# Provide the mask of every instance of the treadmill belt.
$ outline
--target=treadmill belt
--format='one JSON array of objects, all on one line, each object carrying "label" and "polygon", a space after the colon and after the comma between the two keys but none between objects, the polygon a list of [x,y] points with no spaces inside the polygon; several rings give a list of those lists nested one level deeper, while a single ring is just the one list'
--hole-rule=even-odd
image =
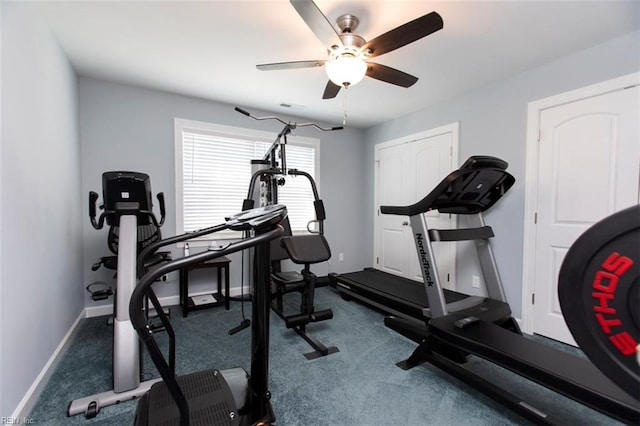
[{"label": "treadmill belt", "polygon": [[[378,297],[378,302],[380,297],[388,297],[396,302],[405,303],[409,306],[422,308],[429,307],[424,286],[422,283],[404,278],[375,269],[371,268],[367,268],[362,271],[337,275],[337,281],[348,285],[355,290],[369,291],[375,293]],[[464,294],[444,289],[445,303],[449,303],[464,299],[469,296]]]}]

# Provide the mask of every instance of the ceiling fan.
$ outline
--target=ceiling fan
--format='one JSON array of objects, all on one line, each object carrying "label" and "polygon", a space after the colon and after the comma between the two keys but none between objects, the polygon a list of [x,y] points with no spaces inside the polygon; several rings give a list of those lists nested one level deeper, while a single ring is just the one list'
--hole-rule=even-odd
[{"label": "ceiling fan", "polygon": [[256,65],[259,70],[280,70],[326,66],[329,79],[323,94],[323,99],[335,98],[342,87],[346,88],[358,83],[365,75],[381,81],[403,87],[409,87],[416,83],[419,78],[387,66],[368,61],[368,59],[383,55],[422,38],[443,28],[443,20],[438,13],[432,12],[406,23],[367,42],[364,38],[352,32],[357,28],[359,21],[356,16],[348,14],[338,17],[336,23],[340,34],[312,0],[290,0],[291,4],[316,36],[328,47],[328,59],[273,63]]}]

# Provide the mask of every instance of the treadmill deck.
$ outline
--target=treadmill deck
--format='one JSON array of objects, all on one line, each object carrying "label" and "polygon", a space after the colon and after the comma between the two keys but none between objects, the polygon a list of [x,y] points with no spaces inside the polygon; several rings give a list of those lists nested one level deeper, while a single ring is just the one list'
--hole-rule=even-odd
[{"label": "treadmill deck", "polygon": [[[337,275],[333,284],[339,291],[344,290],[350,295],[367,302],[374,302],[376,306],[383,310],[387,307],[390,313],[401,313],[422,320],[424,320],[423,309],[429,307],[424,286],[422,283],[388,273],[372,268],[366,268],[361,271]],[[465,294],[443,289],[446,303],[452,303],[467,298]]]}]

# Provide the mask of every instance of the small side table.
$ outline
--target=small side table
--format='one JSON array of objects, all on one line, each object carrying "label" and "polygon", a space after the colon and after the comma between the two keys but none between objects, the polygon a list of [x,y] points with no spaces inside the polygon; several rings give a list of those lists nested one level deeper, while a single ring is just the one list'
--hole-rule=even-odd
[{"label": "small side table", "polygon": [[[207,308],[224,305],[226,310],[229,310],[229,268],[230,260],[226,257],[222,257],[202,263],[188,266],[180,268],[179,277],[180,304],[183,313],[183,317],[187,317],[189,311],[197,310]],[[194,303],[194,300],[188,295],[189,272],[196,269],[204,269],[207,268],[217,268],[217,292],[211,293],[215,301],[208,303]],[[224,271],[224,295],[222,292],[222,274]]]}]

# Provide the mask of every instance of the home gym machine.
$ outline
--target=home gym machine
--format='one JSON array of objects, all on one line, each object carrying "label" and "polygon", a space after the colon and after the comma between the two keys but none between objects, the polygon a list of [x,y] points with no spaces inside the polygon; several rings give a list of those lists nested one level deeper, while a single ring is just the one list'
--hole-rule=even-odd
[{"label": "home gym machine", "polygon": [[[140,345],[137,335],[131,326],[128,308],[130,297],[136,285],[136,257],[142,246],[149,243],[159,236],[158,230],[165,221],[164,193],[157,193],[162,219],[158,222],[152,210],[152,196],[149,176],[143,173],[120,171],[104,172],[102,178],[103,198],[102,213],[96,222],[96,205],[98,194],[92,191],[89,195],[89,215],[94,229],[102,229],[105,222],[110,226],[109,235],[109,247],[118,256],[101,258],[100,262],[112,269],[117,268],[113,326],[113,390],[71,401],[68,408],[68,416],[84,413],[87,418],[95,417],[101,408],[138,397],[147,392],[155,381],[140,382]],[[167,260],[166,256],[156,254],[147,260],[145,267]],[[96,299],[109,297],[111,290],[101,289]],[[151,230],[147,234],[145,238],[145,230]]]},{"label": "home gym machine", "polygon": [[[272,287],[272,309],[284,322],[287,328],[292,329],[308,343],[314,350],[304,355],[308,360],[338,352],[338,348],[334,346],[327,347],[306,331],[306,326],[311,323],[333,319],[332,309],[315,310],[314,299],[317,277],[310,269],[311,265],[329,260],[331,256],[330,248],[324,236],[324,222],[326,215],[323,202],[319,197],[315,181],[309,173],[295,169],[287,168],[286,157],[287,136],[297,127],[312,126],[322,131],[339,130],[343,127],[323,128],[313,123],[288,123],[276,117],[257,117],[237,107],[237,111],[257,120],[273,119],[283,123],[284,127],[261,160],[252,160],[252,176],[247,197],[243,203],[243,210],[253,208],[255,204],[264,206],[278,203],[278,187],[285,184],[285,176],[303,177],[309,182],[314,199],[315,219],[307,224],[308,235],[292,235],[288,216],[283,221],[284,234],[281,239],[273,241],[271,249]],[[299,312],[287,316],[284,311],[283,295],[294,292],[300,293],[301,302]],[[280,262],[289,258],[293,263],[304,266],[302,272],[288,271],[281,271]]]},{"label": "home gym machine", "polygon": [[[135,421],[137,425],[175,424],[186,425],[192,424],[207,425],[271,425],[275,420],[271,406],[268,386],[269,314],[269,276],[270,242],[281,235],[283,230],[279,224],[286,216],[286,207],[279,205],[272,205],[244,211],[228,218],[225,223],[205,229],[165,239],[149,246],[141,254],[137,263],[140,269],[145,259],[161,247],[226,230],[245,231],[253,236],[230,243],[223,248],[190,255],[158,266],[144,275],[140,280],[131,297],[129,312],[133,326],[146,347],[162,378],[139,400]],[[142,309],[145,297],[149,298],[169,335],[174,336],[171,325],[151,287],[153,282],[160,276],[187,266],[204,262],[249,248],[255,248],[254,284],[252,317],[251,372],[249,376],[241,367],[221,371],[213,369],[180,376],[175,376],[175,348],[172,337],[169,342],[168,363],[146,322]]]},{"label": "home gym machine", "polygon": [[[379,209],[384,214],[410,215],[420,263],[424,272],[426,292],[430,308],[430,319],[425,316],[426,330],[425,337],[409,358],[398,365],[406,370],[428,361],[477,389],[521,415],[537,423],[557,423],[552,415],[513,394],[463,366],[469,354],[477,356],[623,422],[636,424],[640,418],[638,367],[635,357],[638,334],[638,312],[639,210],[635,208],[595,226],[595,230],[570,250],[560,273],[560,290],[565,315],[581,314],[567,321],[586,352],[602,369],[585,359],[522,336],[504,298],[494,300],[495,289],[488,288],[490,294],[482,303],[453,310],[445,302],[440,286],[431,241],[456,241],[461,234],[493,235],[491,229],[484,225],[480,213],[490,206],[505,191],[499,181],[514,180],[506,171],[507,162],[491,157],[472,157],[461,167],[462,177],[444,181],[424,199],[412,206],[384,206]],[[428,230],[420,212],[434,209],[447,213],[475,215],[479,228],[464,230]],[[484,238],[476,246],[483,271],[498,278],[498,271],[488,250],[489,242]],[[415,325],[400,318],[389,317],[384,322],[396,331],[414,333]],[[577,290],[573,280],[589,285],[586,289]]]},{"label": "home gym machine", "polygon": [[[410,206],[399,207],[381,206],[380,213],[408,216],[414,236],[423,282],[419,283],[371,268],[357,272],[331,276],[331,285],[347,298],[355,298],[395,316],[385,320],[386,325],[418,343],[424,339],[426,330],[425,320],[475,306],[492,313],[492,321],[518,331],[517,323],[513,321],[489,241],[493,234],[491,227],[485,225],[482,213],[494,205],[511,187],[516,180],[506,171],[507,163],[497,158],[484,156],[472,156],[459,169],[452,172],[421,200]],[[475,241],[489,298],[469,296],[442,288],[439,277],[431,242],[462,241]],[[468,215],[471,227],[466,229],[444,230],[429,229],[424,214],[431,210],[438,210],[442,213]]]}]

